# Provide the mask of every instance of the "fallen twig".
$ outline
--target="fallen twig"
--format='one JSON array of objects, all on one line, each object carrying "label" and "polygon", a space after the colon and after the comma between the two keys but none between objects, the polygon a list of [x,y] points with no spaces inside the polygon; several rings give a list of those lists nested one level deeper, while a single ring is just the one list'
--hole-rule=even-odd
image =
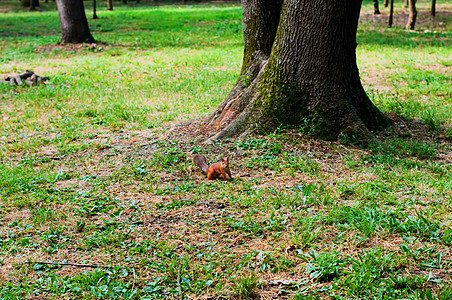
[{"label": "fallen twig", "polygon": [[79,267],[96,268],[100,267],[105,268],[109,268],[108,266],[98,265],[88,264],[70,263],[52,262],[31,261],[30,261],[28,261],[24,263],[31,264],[40,264],[55,265],[72,266]]}]

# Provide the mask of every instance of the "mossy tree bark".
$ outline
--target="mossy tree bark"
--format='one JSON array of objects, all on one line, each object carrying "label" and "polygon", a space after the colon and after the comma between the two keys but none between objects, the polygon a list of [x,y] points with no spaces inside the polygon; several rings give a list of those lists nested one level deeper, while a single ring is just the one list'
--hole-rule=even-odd
[{"label": "mossy tree bark", "polygon": [[356,34],[361,4],[361,0],[340,1],[320,0],[304,1],[300,0],[270,1],[243,1],[245,49],[241,77],[227,98],[206,121],[222,130],[212,138],[222,138],[240,135],[252,131],[270,131],[281,125],[298,125],[308,120],[318,136],[329,140],[337,139],[341,134],[360,139],[367,139],[372,137],[371,131],[384,127],[391,122],[371,103],[362,86],[356,62]]},{"label": "mossy tree bark", "polygon": [[268,60],[275,39],[281,12],[283,0],[262,0],[258,1],[250,0],[242,0],[244,32],[244,53],[240,78],[224,102],[219,107],[214,114],[207,118],[207,122],[214,125],[229,124],[233,122],[232,126],[219,134],[224,135],[235,135],[232,131],[247,130],[245,127],[239,128],[247,125],[236,120],[241,115],[243,116],[238,120],[245,120],[243,112],[249,105],[250,101],[253,96],[265,65]]},{"label": "mossy tree bark", "polygon": [[61,43],[75,43],[94,42],[95,40],[91,34],[89,29],[84,7],[83,0],[57,0],[57,7],[59,15],[61,26],[62,36]]}]

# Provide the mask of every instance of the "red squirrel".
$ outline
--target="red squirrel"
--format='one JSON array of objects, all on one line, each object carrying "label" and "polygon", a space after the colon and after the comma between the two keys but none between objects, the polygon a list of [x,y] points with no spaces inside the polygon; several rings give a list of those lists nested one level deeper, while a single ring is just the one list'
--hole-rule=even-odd
[{"label": "red squirrel", "polygon": [[194,165],[200,168],[207,176],[207,180],[213,180],[221,176],[224,180],[228,180],[226,174],[229,176],[232,181],[232,177],[229,166],[229,158],[225,157],[221,158],[221,161],[215,163],[209,166],[207,160],[205,156],[200,154],[194,155],[193,161]]}]

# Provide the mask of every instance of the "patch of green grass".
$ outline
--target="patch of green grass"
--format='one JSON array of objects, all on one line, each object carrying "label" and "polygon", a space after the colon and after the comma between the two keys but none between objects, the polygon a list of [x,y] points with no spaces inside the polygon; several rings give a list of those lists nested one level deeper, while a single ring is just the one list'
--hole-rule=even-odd
[{"label": "patch of green grass", "polygon": [[233,287],[234,295],[240,299],[246,299],[253,298],[254,296],[255,291],[261,284],[259,279],[255,274],[251,273],[250,275],[238,278],[236,278],[233,284]]},{"label": "patch of green grass", "polygon": [[378,144],[371,144],[369,148],[376,153],[380,154],[387,157],[387,158],[391,157],[396,159],[406,157],[415,157],[419,159],[433,159],[437,153],[438,146],[433,143],[428,143],[421,141],[408,141],[401,139],[390,139]]},{"label": "patch of green grass", "polygon": [[346,262],[343,258],[340,257],[340,253],[336,251],[328,252],[323,252],[319,253],[313,250],[310,254],[312,258],[312,263],[306,264],[306,271],[310,276],[313,279],[319,282],[331,281],[336,278],[341,274]]},{"label": "patch of green grass", "polygon": [[[14,68],[0,68],[0,73],[18,72],[35,67],[42,68],[41,75],[51,76],[50,84],[32,89],[19,87],[12,92],[10,86],[0,85],[0,91],[5,97],[3,103],[8,105],[6,109],[0,108],[8,117],[0,130],[12,137],[23,134],[28,135],[36,130],[47,131],[49,127],[72,139],[78,139],[82,130],[105,128],[116,130],[126,127],[154,128],[165,122],[204,115],[225,97],[239,69],[241,39],[240,7],[210,6],[181,8],[168,7],[152,8],[135,8],[119,7],[101,17],[102,29],[112,28],[112,31],[92,32],[98,39],[106,43],[98,52],[90,51],[88,47],[80,53],[78,48],[72,52],[64,49],[56,51],[35,50],[42,46],[53,45],[58,38],[59,28],[57,12],[5,14],[1,16],[4,30],[16,32],[18,36],[9,38],[4,44],[9,45],[15,44],[13,48],[2,47],[2,52],[14,62]],[[39,36],[41,28],[30,25],[37,23],[48,24],[54,34],[51,41],[46,37],[36,38],[32,44],[23,28],[29,28]],[[26,108],[34,114],[34,119],[13,117],[16,112]],[[129,35],[131,28],[122,27],[119,20],[130,20],[137,31],[134,36]],[[220,71],[217,63],[222,60],[226,62]],[[42,66],[41,61],[50,59],[49,64]],[[235,60],[225,59],[231,56],[236,56]],[[17,128],[11,133],[11,127]],[[19,21],[23,26],[16,26]]]}]

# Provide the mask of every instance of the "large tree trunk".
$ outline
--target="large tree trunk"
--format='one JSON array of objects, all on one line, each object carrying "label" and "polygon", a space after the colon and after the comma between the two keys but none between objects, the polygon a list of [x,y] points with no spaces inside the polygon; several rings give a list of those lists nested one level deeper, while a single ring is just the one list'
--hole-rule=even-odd
[{"label": "large tree trunk", "polygon": [[414,30],[417,16],[416,4],[416,0],[409,0],[409,16],[408,21],[406,27],[406,29],[409,29]]},{"label": "large tree trunk", "polygon": [[206,121],[222,130],[212,138],[222,138],[239,135],[253,130],[262,131],[270,131],[281,125],[300,125],[302,121],[311,121],[311,125],[317,135],[327,139],[336,139],[342,135],[357,139],[366,139],[372,136],[371,131],[381,128],[389,124],[389,120],[371,103],[362,86],[356,62],[356,36],[361,0],[340,1],[322,0],[304,1],[300,0],[272,1],[243,1],[245,48],[241,77],[229,96]]},{"label": "large tree trunk", "polygon": [[61,25],[62,35],[61,43],[74,43],[93,42],[95,41],[90,32],[89,29],[84,7],[83,0],[57,0],[57,6]]}]

